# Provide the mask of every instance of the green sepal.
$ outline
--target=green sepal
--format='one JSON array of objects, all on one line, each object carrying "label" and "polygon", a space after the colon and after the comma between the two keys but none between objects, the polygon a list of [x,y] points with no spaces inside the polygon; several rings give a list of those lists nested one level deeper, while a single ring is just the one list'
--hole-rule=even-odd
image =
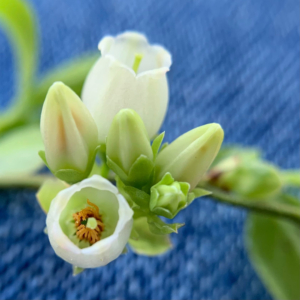
[{"label": "green sepal", "polygon": [[142,217],[137,219],[134,219],[133,228],[137,233],[139,237],[138,240],[129,239],[129,244],[133,251],[139,255],[154,256],[160,255],[172,248],[172,244],[168,235],[157,235],[152,233],[149,228],[146,217]]},{"label": "green sepal", "polygon": [[47,167],[49,168],[46,158],[46,155],[44,150],[40,150],[38,153],[38,154]]},{"label": "green sepal", "polygon": [[130,186],[141,187],[147,183],[150,177],[153,170],[153,162],[148,158],[144,155],[140,155],[132,165],[130,169],[128,174],[127,174],[112,160],[107,155],[107,164],[109,167],[111,169],[116,173],[125,184]]},{"label": "green sepal", "polygon": [[59,192],[67,188],[68,186],[66,183],[55,178],[53,178],[45,181],[38,191],[36,195],[36,197],[41,207],[45,213],[48,213],[50,206],[51,202],[56,196]]},{"label": "green sepal", "polygon": [[193,201],[194,199],[204,196],[210,195],[213,193],[209,191],[201,188],[195,188],[193,191],[188,194],[187,204],[190,205]]},{"label": "green sepal", "polygon": [[141,190],[138,189],[130,186],[124,186],[124,190],[131,198],[136,204],[142,208],[147,209],[149,208],[149,204],[150,196],[146,193]]},{"label": "green sepal", "polygon": [[[166,173],[162,179],[156,184],[151,188],[151,194],[149,206],[151,211],[155,214],[171,219],[175,217],[179,212],[187,206],[187,197],[190,186],[189,183],[181,182],[175,182],[173,178],[170,173]],[[173,192],[169,190],[174,188],[177,189],[175,193],[171,193]],[[160,201],[165,204],[160,206],[159,202]],[[177,200],[177,206],[175,209],[174,205]]]},{"label": "green sepal", "polygon": [[148,215],[147,218],[147,223],[148,221],[150,231],[154,234],[160,235],[164,235],[172,233],[178,233],[178,229],[186,224],[182,223],[178,223],[168,224],[164,222],[158,217],[154,215]]},{"label": "green sepal", "polygon": [[73,270],[73,276],[75,276],[79,274],[85,270],[86,269],[82,268],[76,266],[72,266]]},{"label": "green sepal", "polygon": [[134,163],[131,168],[129,172],[129,182],[133,183],[135,187],[136,186],[141,187],[147,183],[151,174],[153,170],[154,165],[152,161],[150,159],[143,155],[141,155]]},{"label": "green sepal", "polygon": [[53,174],[59,179],[64,181],[70,184],[74,184],[83,180],[84,179],[88,178],[88,177],[92,170],[94,165],[96,155],[101,146],[97,146],[93,152],[91,153],[87,167],[85,171],[81,172],[77,170],[71,169],[60,169],[56,171],[52,170],[49,166],[46,159],[45,152],[46,151],[39,151],[39,155]]},{"label": "green sepal", "polygon": [[159,151],[159,149],[164,138],[165,134],[165,132],[163,132],[155,138],[153,142],[151,147],[152,147],[153,155],[153,159],[154,161]]}]

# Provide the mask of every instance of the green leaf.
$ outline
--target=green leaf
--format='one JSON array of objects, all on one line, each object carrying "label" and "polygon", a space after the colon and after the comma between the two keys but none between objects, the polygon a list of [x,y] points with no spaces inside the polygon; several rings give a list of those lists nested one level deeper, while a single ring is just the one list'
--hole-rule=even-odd
[{"label": "green leaf", "polygon": [[193,191],[188,194],[188,198],[187,203],[189,206],[193,201],[194,199],[204,196],[210,195],[213,193],[209,191],[202,188],[195,188]]},{"label": "green leaf", "polygon": [[8,129],[17,123],[21,124],[28,116],[28,111],[26,114],[26,111],[31,100],[30,95],[30,91],[33,81],[36,69],[37,47],[37,36],[35,15],[31,7],[26,1],[14,0],[2,0],[0,3],[0,23],[6,32],[9,39],[13,47],[13,51],[16,58],[16,65],[17,69],[16,74],[18,74],[17,83],[17,90],[14,98],[11,102],[10,106],[4,113],[0,113],[0,133]]},{"label": "green leaf", "polygon": [[[246,224],[245,237],[248,253],[251,261],[258,274],[268,289],[275,299],[285,300],[300,299],[300,244],[299,242],[300,230],[298,226],[291,222],[277,218],[252,213],[249,216]],[[299,200],[297,205],[299,208]]]},{"label": "green leaf", "polygon": [[178,233],[178,229],[186,224],[177,223],[169,224],[168,224],[164,222],[158,217],[154,215],[148,215],[147,219],[149,226],[150,231],[154,234],[161,235],[166,235],[172,233]]},{"label": "green leaf", "polygon": [[53,178],[45,181],[38,191],[36,195],[38,201],[41,207],[44,211],[46,213],[48,213],[50,206],[51,202],[56,196],[59,192],[67,188],[68,186],[66,183],[55,178]]},{"label": "green leaf", "polygon": [[149,204],[150,196],[146,193],[141,190],[138,189],[130,186],[124,186],[124,190],[138,206],[148,209],[149,208]]},{"label": "green leaf", "polygon": [[129,244],[134,252],[141,255],[154,256],[160,255],[164,253],[170,249],[172,246],[168,235],[157,235],[150,232],[146,217],[144,217],[134,220],[133,227],[136,231],[139,237],[138,240],[129,239]]},{"label": "green leaf", "polygon": [[21,175],[32,174],[42,168],[43,163],[38,155],[38,151],[43,147],[43,143],[41,137],[39,126],[31,125],[24,127],[20,127],[13,130],[4,135],[0,140],[0,176],[12,176]]},{"label": "green leaf", "polygon": [[300,188],[300,170],[285,170],[281,172],[281,178],[283,182],[283,185],[288,186]]},{"label": "green leaf", "polygon": [[76,93],[81,97],[81,91],[86,77],[91,68],[100,56],[98,51],[97,53],[91,53],[64,63],[53,69],[48,72],[38,84],[33,93],[33,101],[36,105],[40,106],[44,101],[49,88],[55,81],[61,81],[72,89]]},{"label": "green leaf", "polygon": [[152,146],[153,155],[153,159],[154,161],[158,153],[160,147],[165,135],[165,132],[162,133],[155,138],[153,142],[151,148]]}]

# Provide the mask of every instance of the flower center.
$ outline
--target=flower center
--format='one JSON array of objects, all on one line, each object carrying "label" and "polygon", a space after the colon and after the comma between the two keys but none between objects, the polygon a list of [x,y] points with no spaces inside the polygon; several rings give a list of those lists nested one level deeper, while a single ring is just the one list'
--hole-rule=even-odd
[{"label": "flower center", "polygon": [[91,244],[93,244],[100,240],[102,231],[104,230],[104,225],[102,221],[102,217],[99,213],[99,209],[98,206],[88,200],[87,201],[89,206],[83,209],[79,212],[73,214],[73,219],[75,220],[76,232],[77,237],[81,240],[87,240]]}]

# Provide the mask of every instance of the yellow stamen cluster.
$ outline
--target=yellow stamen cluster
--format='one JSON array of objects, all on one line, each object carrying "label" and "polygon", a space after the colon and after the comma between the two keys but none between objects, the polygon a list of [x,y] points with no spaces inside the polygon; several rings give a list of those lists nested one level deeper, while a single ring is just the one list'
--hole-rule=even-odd
[{"label": "yellow stamen cluster", "polygon": [[[101,215],[99,213],[99,208],[93,203],[88,200],[87,201],[87,202],[89,206],[85,208],[79,212],[73,214],[73,217],[75,221],[76,231],[77,229],[76,233],[77,237],[81,240],[86,240],[91,244],[93,244],[100,240],[101,236],[102,231],[103,232],[104,228],[104,224],[103,224]],[[97,223],[97,227],[93,229],[86,227],[86,224],[82,224],[82,221],[87,221],[88,219],[89,218],[95,218]]]}]

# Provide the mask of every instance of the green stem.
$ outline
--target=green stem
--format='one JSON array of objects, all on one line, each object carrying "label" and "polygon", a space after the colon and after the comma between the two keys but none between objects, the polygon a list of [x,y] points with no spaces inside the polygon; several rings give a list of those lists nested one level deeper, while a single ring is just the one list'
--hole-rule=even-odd
[{"label": "green stem", "polygon": [[45,181],[48,179],[55,178],[51,175],[46,175],[42,174],[44,175],[32,175],[14,176],[10,176],[0,177],[0,189],[3,188],[25,188],[38,189],[43,183]]},{"label": "green stem", "polygon": [[252,200],[248,200],[235,194],[229,193],[217,188],[210,185],[205,184],[203,187],[208,190],[212,192],[211,197],[220,202],[231,205],[236,206],[247,209],[257,212],[274,216],[288,219],[294,221],[300,225],[300,209],[296,207],[274,201]]}]

